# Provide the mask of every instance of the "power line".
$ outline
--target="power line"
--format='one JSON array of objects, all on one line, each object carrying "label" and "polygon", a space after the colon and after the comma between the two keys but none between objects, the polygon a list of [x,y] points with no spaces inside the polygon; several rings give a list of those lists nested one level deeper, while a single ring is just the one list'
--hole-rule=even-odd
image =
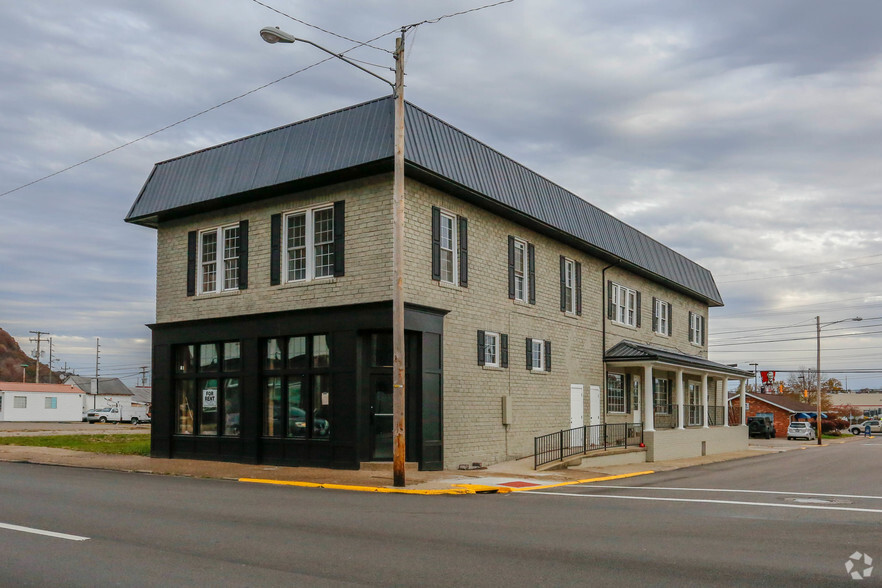
[{"label": "power line", "polygon": [[[708,347],[726,346],[749,345],[762,344],[766,343],[787,342],[805,340],[815,340],[817,337],[800,337],[796,338],[792,338],[764,340],[737,342],[708,344]],[[882,330],[878,331],[872,331],[865,333],[846,333],[838,335],[821,335],[823,339],[835,338],[853,336],[861,336],[882,333]]]},{"label": "power line", "polygon": [[[828,264],[840,263],[878,257],[882,256],[882,253],[870,255],[854,257],[852,258],[846,258],[836,261],[825,262]],[[771,270],[766,270],[767,273],[771,273],[807,267],[816,267],[820,264],[800,264],[802,265],[787,266]],[[715,277],[721,277],[738,276],[743,275],[743,272],[736,272],[738,273],[723,274],[719,274]]]},{"label": "power line", "polygon": [[842,268],[834,268],[805,272],[801,273],[778,275],[774,276],[751,278],[747,278],[739,280],[734,280],[720,281],[719,284],[726,284],[757,281],[780,279],[810,275],[835,272],[855,269],[873,266],[882,265],[882,262],[877,262],[875,263],[858,265]]},{"label": "power line", "polygon": [[407,25],[406,28],[410,28],[417,27],[423,24],[435,24],[445,19],[470,13],[505,4],[513,2],[515,0],[502,0],[497,2],[445,15],[431,19],[424,20],[410,25]]}]

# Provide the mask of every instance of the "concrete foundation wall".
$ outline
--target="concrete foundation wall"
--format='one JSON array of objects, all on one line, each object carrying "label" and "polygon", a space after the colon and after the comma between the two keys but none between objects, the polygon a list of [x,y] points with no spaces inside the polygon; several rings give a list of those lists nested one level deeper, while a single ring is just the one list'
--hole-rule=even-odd
[{"label": "concrete foundation wall", "polygon": [[678,430],[660,430],[644,433],[644,440],[647,449],[646,462],[686,458],[730,452],[748,450],[748,429],[744,425],[734,427],[715,427]]}]

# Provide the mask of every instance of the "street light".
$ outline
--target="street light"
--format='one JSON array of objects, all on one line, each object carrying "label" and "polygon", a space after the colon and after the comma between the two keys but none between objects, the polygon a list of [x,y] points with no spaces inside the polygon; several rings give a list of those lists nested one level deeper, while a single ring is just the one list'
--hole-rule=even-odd
[{"label": "street light", "polygon": [[345,57],[310,41],[298,38],[276,27],[264,27],[260,32],[261,38],[269,44],[302,42],[313,46],[392,86],[394,101],[393,214],[392,265],[393,273],[393,422],[393,486],[405,487],[405,355],[403,278],[404,260],[404,213],[405,209],[404,182],[404,66],[405,33],[409,27],[402,27],[393,56],[395,60],[395,83],[391,82]]},{"label": "street light", "polygon": [[820,317],[816,315],[817,335],[817,367],[816,371],[817,385],[817,411],[816,416],[817,444],[822,446],[821,407],[821,361],[820,357],[821,347],[821,328],[835,324],[844,322],[853,321],[857,322],[862,320],[862,317],[858,317],[843,319],[826,323],[821,326]]}]

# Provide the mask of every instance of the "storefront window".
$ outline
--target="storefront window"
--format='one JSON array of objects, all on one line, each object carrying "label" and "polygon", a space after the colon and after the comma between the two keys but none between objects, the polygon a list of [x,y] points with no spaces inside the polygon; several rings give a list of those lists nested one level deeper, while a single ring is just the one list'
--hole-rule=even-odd
[{"label": "storefront window", "polygon": [[238,436],[240,432],[241,400],[238,378],[227,378],[223,380],[224,400],[224,419],[222,435],[233,436]]},{"label": "storefront window", "polygon": [[330,362],[330,354],[326,335],[316,335],[312,337],[313,343],[313,358],[312,367],[317,368],[324,368],[329,366]]},{"label": "storefront window", "polygon": [[233,372],[241,370],[240,343],[238,342],[229,342],[224,343],[223,362],[223,372]]},{"label": "storefront window", "polygon": [[194,370],[195,362],[195,345],[182,345],[177,347],[175,357],[175,369],[176,373],[189,373]]},{"label": "storefront window", "polygon": [[195,399],[194,380],[179,380],[176,384],[176,432],[179,434],[192,435],[194,432]]},{"label": "storefront window", "polygon": [[241,369],[240,342],[219,342],[176,346],[175,353],[175,411],[176,419],[175,430],[176,434],[207,436],[225,435],[232,436],[240,435],[241,394],[238,373]]},{"label": "storefront window", "polygon": [[393,364],[393,350],[392,337],[391,333],[373,333],[371,336],[371,363],[372,367],[391,367]]},{"label": "storefront window", "polygon": [[307,367],[307,357],[306,352],[307,342],[307,338],[303,336],[296,337],[290,337],[288,340],[288,368],[303,368]]},{"label": "storefront window", "polygon": [[218,380],[214,379],[209,379],[200,381],[200,399],[201,405],[199,431],[199,435],[216,435],[218,422]]},{"label": "storefront window", "polygon": [[218,357],[218,345],[213,343],[211,344],[204,344],[200,345],[199,354],[199,372],[215,372],[219,370]]},{"label": "storefront window", "polygon": [[278,339],[268,339],[266,346],[266,352],[264,364],[264,368],[268,370],[274,370],[282,368],[282,360],[281,341]]},{"label": "storefront window", "polygon": [[307,436],[306,432],[308,423],[307,414],[305,407],[305,398],[302,393],[303,383],[302,378],[298,376],[289,376],[287,388],[288,416],[288,425],[287,436],[303,438]]},{"label": "storefront window", "polygon": [[281,422],[282,408],[281,404],[282,396],[281,387],[282,379],[278,377],[267,378],[263,401],[265,409],[264,418],[264,435],[270,437],[281,436]]}]

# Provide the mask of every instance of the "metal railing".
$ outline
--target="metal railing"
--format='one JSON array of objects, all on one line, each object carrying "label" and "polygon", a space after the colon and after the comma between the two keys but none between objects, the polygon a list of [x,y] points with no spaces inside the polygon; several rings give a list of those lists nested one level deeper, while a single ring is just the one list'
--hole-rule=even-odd
[{"label": "metal railing", "polygon": [[674,404],[656,404],[654,407],[654,427],[657,429],[662,429],[669,428],[673,429],[678,427],[679,422],[678,405]]},{"label": "metal railing", "polygon": [[534,439],[534,469],[544,464],[556,461],[562,461],[568,457],[587,453],[593,451],[600,451],[621,447],[638,446],[643,443],[643,425],[638,423],[621,423],[617,424],[605,424],[579,427],[541,436]]},{"label": "metal railing", "polygon": [[729,406],[729,422],[730,426],[737,426],[742,424],[741,419],[741,412],[740,407]]},{"label": "metal railing", "polygon": [[708,405],[708,426],[721,426],[724,424],[725,414],[725,407],[712,405]]}]

